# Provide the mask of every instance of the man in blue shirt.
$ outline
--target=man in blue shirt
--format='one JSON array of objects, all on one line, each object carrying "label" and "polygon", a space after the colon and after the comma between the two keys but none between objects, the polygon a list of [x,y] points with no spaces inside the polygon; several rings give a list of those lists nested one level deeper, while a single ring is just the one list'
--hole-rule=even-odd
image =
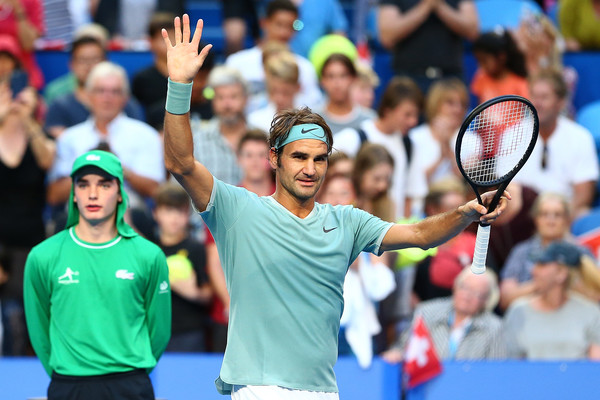
[{"label": "man in blue shirt", "polygon": [[[337,338],[343,305],[342,288],[347,268],[362,250],[380,255],[383,251],[409,247],[427,248],[438,245],[461,231],[474,220],[493,221],[507,205],[506,197],[494,212],[488,214],[486,208],[472,201],[450,212],[431,217],[413,225],[397,225],[385,222],[351,206],[335,206],[316,203],[314,197],[324,179],[333,142],[331,131],[321,116],[307,109],[283,111],[276,116],[271,127],[269,162],[276,172],[276,192],[271,196],[258,197],[244,189],[225,184],[214,177],[208,169],[193,158],[193,144],[188,112],[192,80],[211,47],[207,46],[198,53],[203,21],[198,22],[194,36],[190,41],[189,17],[184,15],[182,24],[179,18],[175,18],[175,43],[174,47],[163,29],[163,34],[168,50],[169,85],[165,121],[165,165],[186,190],[215,238],[231,298],[228,342],[220,375],[215,384],[222,394],[231,394],[233,399],[267,398],[272,399],[339,399],[333,369],[337,356]],[[491,192],[482,196],[487,201],[491,200]]]}]

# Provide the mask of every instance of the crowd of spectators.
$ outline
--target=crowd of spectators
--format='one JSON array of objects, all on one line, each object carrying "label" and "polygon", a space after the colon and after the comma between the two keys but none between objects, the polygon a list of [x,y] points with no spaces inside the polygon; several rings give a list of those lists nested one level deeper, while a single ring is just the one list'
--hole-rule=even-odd
[{"label": "crowd of spectators", "polygon": [[[212,53],[194,81],[191,112],[195,156],[219,179],[265,196],[274,193],[274,177],[267,162],[267,133],[274,115],[285,108],[307,106],[322,114],[334,133],[334,152],[318,201],[354,205],[388,221],[412,221],[455,208],[473,195],[456,168],[454,145],[458,130],[470,106],[496,96],[514,93],[531,99],[538,112],[540,133],[531,158],[509,188],[514,197],[509,210],[493,224],[487,274],[477,277],[469,274],[475,236],[469,230],[433,250],[407,249],[380,257],[361,257],[350,268],[346,286],[348,311],[343,318],[339,354],[355,354],[364,367],[375,353],[394,363],[401,360],[414,315],[423,317],[431,332],[436,349],[442,358],[600,359],[600,286],[597,248],[585,247],[569,228],[581,218],[598,215],[599,162],[592,133],[574,121],[573,96],[578,86],[577,71],[562,65],[564,51],[600,50],[600,0],[539,2],[540,14],[524,15],[515,28],[503,26],[485,33],[479,30],[477,0],[384,0],[373,6],[378,19],[371,40],[371,51],[390,51],[393,75],[376,100],[374,94],[380,83],[368,54],[329,48],[318,67],[309,61],[310,47],[321,35],[350,35],[351,23],[343,12],[350,0],[223,1],[223,50]],[[168,257],[173,297],[173,334],[167,352],[223,352],[227,331],[229,298],[214,241],[182,189],[165,173],[161,135],[167,84],[166,49],[160,30],[173,34],[173,18],[193,2],[94,0],[84,10],[77,1],[0,0],[0,262],[0,355],[31,355],[23,316],[22,287],[25,258],[33,246],[64,227],[73,159],[94,148],[113,152],[122,160],[125,186],[132,203],[126,218],[142,235],[158,244]],[[34,56],[57,43],[69,52],[68,74],[46,83]],[[153,64],[138,66],[130,82],[126,69],[106,59],[109,52],[124,47],[150,50]],[[471,80],[464,79],[463,52],[472,51],[478,66]]]}]

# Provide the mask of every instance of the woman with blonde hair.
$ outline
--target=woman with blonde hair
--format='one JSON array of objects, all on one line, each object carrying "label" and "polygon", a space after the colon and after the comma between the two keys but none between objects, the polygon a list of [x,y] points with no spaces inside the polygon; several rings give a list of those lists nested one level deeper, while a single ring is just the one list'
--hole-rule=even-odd
[{"label": "woman with blonde hair", "polygon": [[[551,244],[544,250],[534,256],[535,264],[532,275],[537,288],[534,295],[515,301],[509,308],[505,317],[505,338],[510,356],[529,359],[587,359],[600,360],[600,308],[597,302],[600,298],[600,272],[593,259],[583,252],[577,245],[564,241],[558,241]],[[583,293],[594,298],[594,302],[578,293]]]},{"label": "woman with blonde hair", "polygon": [[469,97],[467,89],[463,82],[457,78],[448,78],[434,83],[428,92],[425,105],[425,113],[427,122],[411,130],[410,135],[415,150],[423,164],[429,184],[451,176],[460,176],[454,156],[454,146],[456,135],[463,121],[469,102]]},{"label": "woman with blonde hair", "polygon": [[539,194],[531,208],[531,214],[535,227],[535,232],[532,237],[517,244],[510,252],[501,272],[501,306],[504,310],[517,298],[534,293],[537,286],[532,278],[532,270],[534,266],[532,255],[546,248],[550,243],[560,240],[571,240],[569,230],[572,212],[570,203],[564,195],[551,192]]}]

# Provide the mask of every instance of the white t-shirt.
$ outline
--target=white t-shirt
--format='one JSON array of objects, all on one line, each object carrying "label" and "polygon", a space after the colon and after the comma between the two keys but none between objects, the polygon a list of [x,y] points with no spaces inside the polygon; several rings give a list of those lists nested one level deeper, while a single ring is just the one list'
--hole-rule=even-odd
[{"label": "white t-shirt", "polygon": [[[413,198],[417,199],[426,196],[428,188],[425,173],[420,163],[415,161],[411,162],[410,169],[407,165],[406,153],[401,134],[400,133],[386,134],[378,130],[375,125],[373,119],[362,122],[361,127],[364,131],[369,142],[383,145],[390,153],[394,160],[394,172],[390,194],[396,205],[396,216],[400,217],[404,216],[404,207],[406,198]],[[360,137],[356,130],[351,128],[346,128],[334,136],[334,150],[343,152],[352,157],[355,157],[361,145]],[[413,153],[413,160],[416,160],[416,153]]]},{"label": "white t-shirt", "polygon": [[[247,81],[249,85],[249,99],[247,108],[247,112],[251,112],[260,108],[266,105],[267,97],[264,95],[266,91],[265,84],[265,77],[262,60],[263,53],[260,47],[256,46],[249,49],[239,51],[229,56],[226,60],[226,65],[237,69]],[[300,92],[296,95],[295,102],[297,107],[306,106],[313,108],[321,104],[322,100],[322,94],[320,90],[316,73],[312,64],[305,58],[294,53],[299,70],[299,74]]]},{"label": "white t-shirt", "polygon": [[[437,162],[441,155],[441,144],[434,138],[429,124],[423,124],[416,127],[409,132],[413,145],[414,159],[420,163],[424,172]],[[454,158],[448,160],[444,160],[432,174],[430,178],[430,184],[446,178],[455,176],[454,172],[454,165],[456,162]],[[456,135],[453,136],[451,144],[453,150],[456,142]]]},{"label": "white t-shirt", "polygon": [[258,128],[265,131],[267,133],[269,133],[272,121],[276,112],[276,108],[271,102],[265,106],[248,114],[247,121],[248,125],[254,128]]},{"label": "white t-shirt", "polygon": [[570,198],[573,196],[573,185],[589,181],[597,181],[599,174],[598,160],[592,135],[587,129],[565,117],[561,116],[558,120],[557,127],[547,141],[547,159],[546,168],[542,170],[542,161],[544,142],[540,136],[530,157],[521,170],[515,176],[514,180],[539,192],[544,192],[548,191],[565,194]]},{"label": "white t-shirt", "polygon": [[[165,169],[163,161],[163,149],[161,139],[157,131],[145,123],[120,114],[108,124],[108,135],[101,134],[96,128],[92,117],[83,122],[65,130],[56,142],[57,151],[55,160],[48,174],[48,182],[54,182],[60,178],[70,176],[74,160],[80,155],[97,147],[102,140],[106,140],[112,151],[121,161],[123,166],[144,177],[160,182],[165,180]],[[141,205],[143,200],[126,182],[125,187],[130,197],[130,203],[132,207]]]}]

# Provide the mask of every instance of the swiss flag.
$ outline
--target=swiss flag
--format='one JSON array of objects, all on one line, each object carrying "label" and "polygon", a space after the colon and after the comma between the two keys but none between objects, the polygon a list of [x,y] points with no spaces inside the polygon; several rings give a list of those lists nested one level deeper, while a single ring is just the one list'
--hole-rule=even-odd
[{"label": "swiss flag", "polygon": [[404,374],[408,377],[407,384],[408,388],[412,388],[433,378],[442,372],[442,366],[436,352],[429,332],[421,316],[418,316],[416,320],[408,342],[405,354],[404,369]]}]

